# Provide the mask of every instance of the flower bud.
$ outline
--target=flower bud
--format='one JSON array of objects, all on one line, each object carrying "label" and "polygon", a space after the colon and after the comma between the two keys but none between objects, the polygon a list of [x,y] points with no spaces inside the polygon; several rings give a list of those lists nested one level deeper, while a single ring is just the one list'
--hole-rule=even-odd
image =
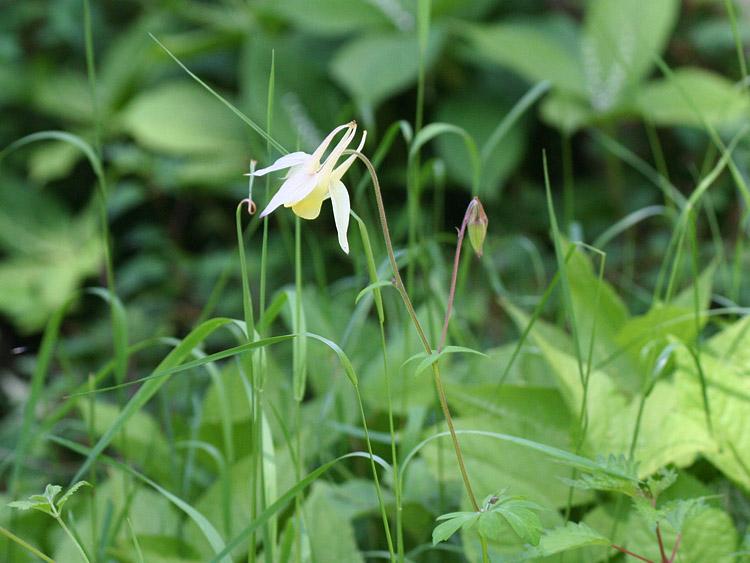
[{"label": "flower bud", "polygon": [[470,203],[467,212],[468,217],[467,222],[468,233],[470,242],[477,256],[481,257],[483,253],[483,244],[486,237],[488,222],[488,218],[478,197],[474,197]]}]

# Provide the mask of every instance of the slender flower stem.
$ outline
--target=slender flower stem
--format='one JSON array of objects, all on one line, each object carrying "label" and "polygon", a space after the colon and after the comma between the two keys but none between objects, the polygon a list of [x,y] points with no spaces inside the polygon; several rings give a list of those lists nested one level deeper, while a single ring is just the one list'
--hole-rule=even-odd
[{"label": "slender flower stem", "polygon": [[447,332],[451,317],[455,298],[455,294],[461,250],[463,245],[464,236],[471,212],[471,205],[466,211],[460,228],[458,234],[456,249],[455,253],[448,300],[445,317],[441,333],[440,342],[438,348],[438,352],[443,350],[447,336]]},{"label": "slender flower stem", "polygon": [[[425,349],[426,353],[431,354],[433,350],[420,323],[400,275],[389,230],[380,187],[376,172],[373,165],[367,157],[358,151],[345,151],[350,154],[354,154],[365,164],[372,179],[382,229],[389,259],[394,276],[395,285],[401,296],[420,339]],[[434,362],[432,366],[434,382],[437,390],[442,410],[447,423],[464,485],[474,510],[479,512],[479,506],[470,483],[458,438],[456,434],[440,374],[438,362]]]},{"label": "slender flower stem", "polygon": [[645,562],[648,563],[654,563],[652,560],[640,555],[630,551],[625,548],[615,544],[611,544],[610,547],[630,556]]}]

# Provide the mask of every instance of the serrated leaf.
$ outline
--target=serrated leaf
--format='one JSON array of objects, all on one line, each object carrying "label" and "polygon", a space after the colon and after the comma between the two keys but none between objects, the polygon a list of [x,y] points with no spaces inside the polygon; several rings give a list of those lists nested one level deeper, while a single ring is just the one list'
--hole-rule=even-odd
[{"label": "serrated leaf", "polygon": [[578,523],[568,522],[566,525],[546,531],[541,537],[539,545],[536,549],[528,551],[528,555],[534,557],[544,557],[572,550],[590,546],[606,545],[610,545],[610,540],[606,537],[584,523]]},{"label": "serrated leaf", "polygon": [[14,501],[7,504],[8,507],[23,510],[27,510],[32,509],[39,510],[48,514],[51,514],[51,509],[49,505],[46,500],[43,502],[27,500],[21,500],[19,501]]},{"label": "serrated leaf", "polygon": [[58,500],[57,505],[58,510],[61,511],[66,502],[81,488],[85,486],[92,486],[89,482],[85,481],[78,481],[68,489],[62,497]]},{"label": "serrated leaf", "polygon": [[472,526],[480,517],[479,513],[454,513],[458,515],[446,520],[434,528],[432,534],[432,539],[433,545],[447,540],[455,533],[462,528]]}]

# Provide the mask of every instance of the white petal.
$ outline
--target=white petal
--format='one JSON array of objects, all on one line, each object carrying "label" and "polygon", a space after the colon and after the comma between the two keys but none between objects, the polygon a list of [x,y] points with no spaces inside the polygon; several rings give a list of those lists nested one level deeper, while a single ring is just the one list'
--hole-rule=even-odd
[{"label": "white petal", "polygon": [[348,192],[343,183],[339,181],[331,184],[330,193],[335,223],[337,230],[339,243],[343,251],[347,254],[349,253],[349,248],[347,236],[350,214],[350,200]]},{"label": "white petal", "polygon": [[294,152],[283,156],[278,159],[271,165],[265,168],[257,170],[252,173],[246,175],[262,176],[270,172],[284,169],[301,164],[312,156],[302,151]]},{"label": "white petal", "polygon": [[[349,129],[356,128],[356,122],[353,121],[346,124],[338,126],[331,131],[316,149],[311,156],[316,167],[318,166],[322,157],[335,136],[343,129]],[[345,135],[342,141],[345,139],[347,135]]]},{"label": "white petal", "polygon": [[317,175],[307,173],[304,169],[288,177],[260,215],[261,218],[269,214],[282,205],[293,204],[307,196],[316,186],[318,179]]},{"label": "white petal", "polygon": [[[358,158],[356,154],[351,154],[346,160],[333,171],[332,176],[332,182],[340,181],[343,176],[348,170],[351,166],[356,158]],[[362,139],[355,152],[360,152],[364,146],[366,139],[367,135],[367,131],[363,131]]]}]

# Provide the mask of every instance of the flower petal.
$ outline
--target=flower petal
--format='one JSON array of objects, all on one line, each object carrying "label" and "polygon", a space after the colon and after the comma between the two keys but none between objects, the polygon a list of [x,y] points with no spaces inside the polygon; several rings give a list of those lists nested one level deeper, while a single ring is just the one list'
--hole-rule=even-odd
[{"label": "flower petal", "polygon": [[281,205],[295,203],[304,198],[314,189],[318,182],[318,176],[315,174],[309,174],[306,170],[302,169],[291,175],[282,185],[260,215],[261,219],[272,212]]},{"label": "flower petal", "polygon": [[280,170],[301,164],[312,156],[302,151],[298,151],[283,156],[278,159],[271,165],[265,168],[257,170],[250,174],[245,175],[261,176],[274,171]]},{"label": "flower petal", "polygon": [[[350,168],[357,156],[356,154],[351,154],[347,159],[332,172],[332,182],[340,181],[343,176],[346,172]],[[362,138],[355,152],[360,152],[364,146],[366,139],[367,135],[367,131],[365,130],[362,135]]]},{"label": "flower petal", "polygon": [[330,191],[329,191],[331,199],[335,222],[338,234],[338,241],[343,251],[347,254],[349,253],[349,248],[347,236],[350,214],[350,200],[348,192],[346,188],[342,182],[338,181],[331,184]]},{"label": "flower petal", "polygon": [[351,122],[352,124],[351,128],[347,131],[339,142],[331,151],[320,169],[321,175],[325,177],[330,176],[337,162],[353,139],[356,134],[356,122]]},{"label": "flower petal", "polygon": [[[311,161],[316,169],[320,165],[320,160],[323,156],[329,145],[338,132],[344,129],[356,129],[356,122],[353,121],[346,124],[338,126],[331,131],[311,155],[313,160]],[[334,150],[335,151],[342,143],[348,135],[347,132]],[[345,147],[340,149],[343,153]],[[347,141],[345,146],[351,141]]]},{"label": "flower petal", "polygon": [[309,220],[316,219],[319,215],[321,210],[322,204],[328,196],[328,191],[321,192],[316,189],[308,195],[308,196],[292,205],[292,211],[301,218]]}]

